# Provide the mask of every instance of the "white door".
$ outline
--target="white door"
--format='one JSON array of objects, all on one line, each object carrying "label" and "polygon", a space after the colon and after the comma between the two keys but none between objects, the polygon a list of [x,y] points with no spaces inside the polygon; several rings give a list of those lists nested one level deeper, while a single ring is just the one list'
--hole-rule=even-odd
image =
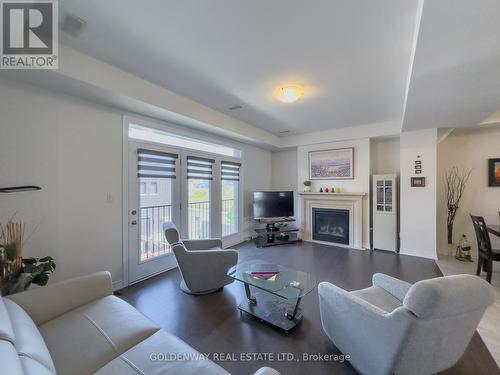
[{"label": "white door", "polygon": [[181,179],[180,156],[179,150],[159,145],[129,141],[129,198],[128,211],[129,247],[129,284],[163,271],[173,268],[177,265],[170,246],[166,241],[162,228],[164,223],[173,221],[180,229],[180,183]]},{"label": "white door", "polygon": [[373,190],[374,194],[373,203],[373,249],[392,251],[397,251],[397,179],[395,174],[388,175],[373,175]]}]

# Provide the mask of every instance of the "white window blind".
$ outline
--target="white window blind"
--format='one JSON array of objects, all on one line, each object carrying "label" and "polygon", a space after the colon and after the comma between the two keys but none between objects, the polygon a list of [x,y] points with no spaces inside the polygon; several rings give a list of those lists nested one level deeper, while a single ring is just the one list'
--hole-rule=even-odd
[{"label": "white window blind", "polygon": [[205,158],[193,156],[187,156],[187,179],[213,180],[213,165],[216,161],[213,159]]},{"label": "white window blind", "polygon": [[221,179],[224,180],[239,181],[240,179],[240,173],[241,163],[225,161],[221,161]]},{"label": "white window blind", "polygon": [[138,177],[157,178],[169,178],[176,179],[176,159],[179,159],[177,154],[144,149],[138,149]]}]

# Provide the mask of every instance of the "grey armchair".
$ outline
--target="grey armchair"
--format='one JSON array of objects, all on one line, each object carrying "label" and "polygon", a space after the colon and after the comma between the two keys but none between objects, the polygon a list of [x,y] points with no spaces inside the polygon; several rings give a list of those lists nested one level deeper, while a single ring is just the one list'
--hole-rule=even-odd
[{"label": "grey armchair", "polygon": [[350,356],[350,362],[356,370],[363,374],[427,374],[433,374],[453,366],[461,357],[487,307],[494,302],[493,288],[482,279],[471,275],[457,275],[420,281],[412,285],[383,274],[374,274],[373,279],[373,286],[365,289],[349,292],[324,281],[318,285],[321,319],[324,331],[341,352]]},{"label": "grey armchair", "polygon": [[172,247],[175,256],[183,279],[180,286],[183,291],[189,294],[198,295],[203,295],[215,292],[234,280],[227,275],[228,270],[237,263],[238,257],[237,251],[233,250],[226,250],[222,249],[222,241],[218,239],[188,240],[181,241],[178,231],[174,223],[168,222],[163,225],[163,229],[165,234],[166,239]]}]

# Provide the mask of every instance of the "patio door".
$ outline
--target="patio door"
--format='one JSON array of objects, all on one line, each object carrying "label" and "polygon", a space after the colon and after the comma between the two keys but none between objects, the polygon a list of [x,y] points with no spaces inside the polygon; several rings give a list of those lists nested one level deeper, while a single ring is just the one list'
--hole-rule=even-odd
[{"label": "patio door", "polygon": [[180,187],[181,175],[180,160],[181,154],[177,149],[159,145],[129,141],[129,191],[128,218],[129,240],[129,284],[177,266],[170,246],[165,239],[162,227],[165,222],[173,222],[180,228],[181,219],[180,214],[181,200]]},{"label": "patio door", "polygon": [[194,239],[205,239],[215,237],[220,237],[218,228],[221,224],[214,220],[216,217],[217,205],[216,207],[218,185],[214,179],[217,172],[214,158],[201,154],[195,154],[191,152],[186,152],[183,158],[186,162],[185,174],[186,178],[182,180],[186,183],[181,189],[186,192],[184,205],[187,209],[183,210],[184,228],[188,230],[184,234],[185,238]]}]

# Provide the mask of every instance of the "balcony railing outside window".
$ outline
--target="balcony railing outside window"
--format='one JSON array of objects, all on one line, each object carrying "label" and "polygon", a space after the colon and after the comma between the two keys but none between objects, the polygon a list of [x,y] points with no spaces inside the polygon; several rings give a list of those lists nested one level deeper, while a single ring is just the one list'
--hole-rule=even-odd
[{"label": "balcony railing outside window", "polygon": [[189,213],[188,212],[189,222],[189,239],[203,239],[210,238],[210,212],[209,201],[203,201],[201,202],[196,202],[188,203],[188,207]]},{"label": "balcony railing outside window", "polygon": [[224,237],[238,232],[237,223],[237,219],[235,209],[235,204],[234,199],[222,199],[222,236]]},{"label": "balcony railing outside window", "polygon": [[[140,260],[145,261],[171,252],[171,248],[165,239],[162,227],[165,222],[172,221],[172,205],[163,205],[161,206],[155,206],[143,207],[140,209],[141,225]],[[210,218],[209,201],[195,202],[188,204],[189,216],[189,238],[194,239],[202,239],[210,237]],[[224,199],[222,202],[222,236],[233,234],[238,232],[234,199]]]},{"label": "balcony railing outside window", "polygon": [[163,229],[163,223],[172,221],[172,205],[164,205],[160,206],[140,207],[141,226],[140,249],[140,261],[142,262],[171,252],[171,248],[164,236]]}]

